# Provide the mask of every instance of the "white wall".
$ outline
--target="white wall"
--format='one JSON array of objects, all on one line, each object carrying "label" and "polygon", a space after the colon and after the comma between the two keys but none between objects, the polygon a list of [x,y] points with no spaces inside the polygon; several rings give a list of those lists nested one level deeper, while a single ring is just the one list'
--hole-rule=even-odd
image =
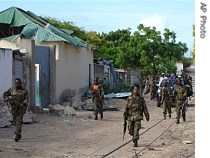
[{"label": "white wall", "polygon": [[92,75],[90,76],[93,76],[93,54],[90,49],[86,48],[76,47],[70,45],[62,42],[58,45],[56,45],[56,91],[57,101],[62,94],[65,90],[70,91],[71,91],[72,95],[81,95],[82,91],[84,92],[88,88],[89,84],[89,64],[91,64],[91,69]]},{"label": "white wall", "polygon": [[12,50],[10,49],[6,49],[0,48],[0,97],[2,97],[3,93],[11,87],[12,87],[12,60],[13,62]]},{"label": "white wall", "polygon": [[19,49],[19,40],[15,42],[5,40],[1,39],[0,40],[0,48],[3,48],[8,49],[8,48],[13,50],[14,49]]}]

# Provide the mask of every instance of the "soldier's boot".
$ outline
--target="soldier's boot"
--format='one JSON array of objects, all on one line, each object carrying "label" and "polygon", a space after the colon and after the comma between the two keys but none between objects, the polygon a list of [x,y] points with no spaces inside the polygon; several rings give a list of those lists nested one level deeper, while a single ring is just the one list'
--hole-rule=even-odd
[{"label": "soldier's boot", "polygon": [[184,115],[183,118],[183,122],[186,122],[186,119]]},{"label": "soldier's boot", "polygon": [[164,113],[164,119],[166,119],[166,115]]},{"label": "soldier's boot", "polygon": [[103,119],[103,113],[101,113],[101,119]]},{"label": "soldier's boot", "polygon": [[179,124],[180,123],[179,119],[177,119],[176,124]]},{"label": "soldier's boot", "polygon": [[133,147],[138,147],[138,141],[137,140],[133,140],[134,144]]},{"label": "soldier's boot", "polygon": [[21,138],[22,137],[21,134],[16,134],[15,141],[18,142]]},{"label": "soldier's boot", "polygon": [[95,115],[95,118],[93,119],[98,120],[98,115]]},{"label": "soldier's boot", "polygon": [[171,118],[171,114],[169,114],[169,118]]}]

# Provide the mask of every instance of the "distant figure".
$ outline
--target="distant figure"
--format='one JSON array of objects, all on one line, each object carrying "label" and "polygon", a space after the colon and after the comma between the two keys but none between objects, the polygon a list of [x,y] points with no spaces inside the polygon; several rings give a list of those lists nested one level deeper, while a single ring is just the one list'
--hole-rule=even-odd
[{"label": "distant figure", "polygon": [[15,141],[18,142],[21,138],[22,137],[21,135],[22,129],[23,117],[26,112],[27,107],[28,105],[28,101],[29,95],[27,90],[22,87],[22,84],[21,79],[17,78],[15,80],[14,87],[13,87],[9,89],[3,93],[3,98],[5,102],[9,102],[11,106],[11,108],[10,110],[13,117],[13,121],[12,122],[15,127],[15,135],[16,133]]},{"label": "distant figure", "polygon": [[90,92],[92,96],[92,100],[94,104],[94,112],[95,118],[93,119],[98,120],[98,113],[100,113],[101,117],[102,120],[103,116],[103,108],[104,96],[104,92],[103,87],[99,84],[98,79],[99,78],[95,78],[94,80],[94,84],[92,86],[91,85]]},{"label": "distant figure", "polygon": [[155,100],[156,96],[157,87],[156,83],[157,84],[155,79],[154,77],[150,83],[150,100]]},{"label": "distant figure", "polygon": [[176,80],[177,76],[175,74],[171,74],[170,79],[175,80]]},{"label": "distant figure", "polygon": [[176,123],[179,124],[180,122],[180,116],[182,113],[183,120],[185,123],[186,119],[186,107],[185,102],[187,98],[187,90],[186,86],[183,85],[181,80],[179,77],[177,80],[177,84],[174,88],[174,94],[176,102],[176,107],[177,119]]},{"label": "distant figure", "polygon": [[166,115],[168,111],[169,117],[170,119],[171,117],[171,106],[170,99],[171,91],[169,87],[168,86],[167,81],[163,81],[163,85],[164,87],[162,88],[160,93],[161,97],[161,103],[163,106],[163,113],[164,119],[166,119]]},{"label": "distant figure", "polygon": [[150,89],[150,87],[149,78],[147,76],[145,84],[144,93],[143,94],[145,95],[149,93]]},{"label": "distant figure", "polygon": [[126,107],[124,113],[124,120],[127,120],[128,122],[128,129],[129,133],[132,137],[133,143],[134,143],[134,147],[137,147],[138,145],[139,135],[139,131],[141,127],[141,120],[143,120],[143,113],[146,118],[146,119],[148,122],[150,117],[144,98],[140,95],[139,91],[140,89],[140,85],[136,84],[133,86],[132,95],[128,97]]},{"label": "distant figure", "polygon": [[160,84],[164,78],[165,76],[165,74],[163,73],[161,73],[161,77],[159,79],[159,86]]}]

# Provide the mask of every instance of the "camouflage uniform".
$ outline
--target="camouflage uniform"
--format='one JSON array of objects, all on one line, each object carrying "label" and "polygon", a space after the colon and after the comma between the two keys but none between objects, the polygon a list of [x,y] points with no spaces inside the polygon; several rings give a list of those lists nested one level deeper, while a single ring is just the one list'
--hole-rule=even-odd
[{"label": "camouflage uniform", "polygon": [[98,113],[100,113],[101,117],[102,120],[103,116],[103,109],[104,95],[104,91],[102,86],[101,85],[97,85],[95,84],[91,87],[92,99],[92,100],[94,104],[94,110],[95,120],[99,119],[98,118]]},{"label": "camouflage uniform", "polygon": [[147,95],[145,94],[149,93],[150,89],[150,86],[149,79],[146,79],[144,91],[144,95]]},{"label": "camouflage uniform", "polygon": [[166,119],[166,115],[168,111],[169,117],[170,119],[171,117],[171,106],[170,97],[171,91],[169,87],[167,86],[167,82],[166,85],[165,84],[163,88],[162,88],[160,93],[161,97],[161,102],[163,107],[163,111],[164,119]]},{"label": "camouflage uniform", "polygon": [[150,100],[154,100],[156,96],[156,88],[157,90],[156,85],[156,80],[153,79],[150,85],[150,97],[151,95]]},{"label": "camouflage uniform", "polygon": [[143,120],[143,112],[148,122],[149,120],[149,114],[145,101],[143,97],[139,95],[132,95],[128,97],[126,107],[124,114],[124,119],[127,120],[128,120],[128,130],[130,135],[133,136],[134,147],[138,146],[137,145],[137,142],[139,138],[139,131],[141,127],[141,120]]},{"label": "camouflage uniform", "polygon": [[177,85],[176,85],[174,89],[174,93],[176,101],[176,108],[177,118],[177,122],[175,123],[179,124],[179,121],[181,113],[182,113],[183,121],[186,121],[186,107],[185,102],[187,98],[187,90],[185,86],[181,84]]},{"label": "camouflage uniform", "polygon": [[15,141],[19,141],[17,140],[21,139],[22,126],[23,120],[23,116],[26,112],[26,111],[28,104],[28,97],[29,99],[28,91],[22,87],[20,89],[16,89],[14,86],[3,93],[3,98],[5,102],[9,102],[11,106],[11,108],[10,110],[13,117],[13,123],[15,127],[15,132],[16,136]]}]

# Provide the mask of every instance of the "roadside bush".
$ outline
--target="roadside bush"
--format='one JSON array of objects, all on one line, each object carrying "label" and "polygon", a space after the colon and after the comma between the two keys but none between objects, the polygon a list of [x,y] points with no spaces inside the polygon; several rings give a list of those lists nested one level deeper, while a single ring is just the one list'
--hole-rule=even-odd
[{"label": "roadside bush", "polygon": [[124,83],[120,83],[118,86],[113,89],[112,88],[112,92],[117,93],[126,92],[130,92],[132,87],[131,85],[125,82]]}]

